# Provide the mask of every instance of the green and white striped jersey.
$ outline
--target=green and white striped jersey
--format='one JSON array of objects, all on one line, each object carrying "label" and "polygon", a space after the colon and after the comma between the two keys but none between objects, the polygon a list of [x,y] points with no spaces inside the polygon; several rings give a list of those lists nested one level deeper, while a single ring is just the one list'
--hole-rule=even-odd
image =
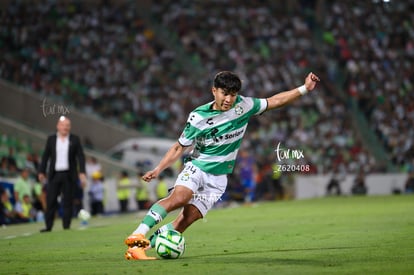
[{"label": "green and white striped jersey", "polygon": [[265,111],[267,107],[267,103],[266,99],[251,98],[238,95],[234,105],[230,110],[224,112],[211,109],[213,102],[208,103],[200,106],[190,113],[185,128],[178,141],[182,146],[190,146],[194,144],[194,148],[191,154],[191,162],[205,172],[217,175],[224,174],[228,174],[233,171],[237,154],[247,127],[250,117],[254,115],[260,114]]}]

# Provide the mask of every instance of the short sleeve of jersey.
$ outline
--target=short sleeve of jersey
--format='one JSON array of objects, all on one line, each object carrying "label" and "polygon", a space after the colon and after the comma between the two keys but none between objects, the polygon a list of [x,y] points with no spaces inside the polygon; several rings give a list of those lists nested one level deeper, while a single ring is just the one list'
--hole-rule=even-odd
[{"label": "short sleeve of jersey", "polygon": [[196,135],[197,135],[198,129],[194,126],[197,115],[197,113],[193,112],[190,113],[183,131],[178,140],[178,141],[181,145],[186,147],[191,146]]},{"label": "short sleeve of jersey", "polygon": [[267,100],[263,98],[259,99],[257,98],[253,98],[254,104],[258,110],[255,114],[256,115],[262,114],[263,112],[267,110],[267,106],[268,106]]}]

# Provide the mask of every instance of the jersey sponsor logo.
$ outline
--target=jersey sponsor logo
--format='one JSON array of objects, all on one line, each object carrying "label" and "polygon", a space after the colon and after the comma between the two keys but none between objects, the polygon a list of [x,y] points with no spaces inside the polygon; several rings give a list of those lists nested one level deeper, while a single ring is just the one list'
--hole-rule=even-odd
[{"label": "jersey sponsor logo", "polygon": [[213,128],[211,131],[211,136],[214,140],[215,142],[219,142],[219,138],[220,138],[222,137],[217,137],[216,134],[217,134],[219,130],[217,128]]},{"label": "jersey sponsor logo", "polygon": [[227,134],[224,135],[224,139],[226,140],[238,137],[239,136],[244,132],[244,129],[242,129],[233,133]]},{"label": "jersey sponsor logo", "polygon": [[218,129],[217,128],[213,128],[210,133],[211,137],[215,142],[219,142],[224,139],[225,140],[227,140],[235,138],[243,134],[244,130],[245,129],[242,129],[238,131],[231,133],[230,133],[223,135],[217,136]]}]

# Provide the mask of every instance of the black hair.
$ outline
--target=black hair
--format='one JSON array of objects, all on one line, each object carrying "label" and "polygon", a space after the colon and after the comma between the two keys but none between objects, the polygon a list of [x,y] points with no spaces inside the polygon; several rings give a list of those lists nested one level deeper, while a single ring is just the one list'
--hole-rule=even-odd
[{"label": "black hair", "polygon": [[224,90],[226,92],[234,93],[238,93],[241,89],[242,84],[240,78],[235,73],[228,71],[224,71],[217,73],[214,78],[213,88],[220,88]]}]

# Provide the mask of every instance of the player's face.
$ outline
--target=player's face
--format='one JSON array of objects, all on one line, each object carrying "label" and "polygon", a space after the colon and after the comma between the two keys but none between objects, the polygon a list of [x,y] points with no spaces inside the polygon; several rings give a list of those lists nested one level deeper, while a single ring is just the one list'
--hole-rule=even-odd
[{"label": "player's face", "polygon": [[215,99],[215,101],[213,105],[213,109],[216,110],[223,111],[227,111],[232,108],[235,102],[237,97],[237,93],[235,92],[225,92],[223,89],[219,88],[214,88],[213,86],[212,91],[213,95]]}]

